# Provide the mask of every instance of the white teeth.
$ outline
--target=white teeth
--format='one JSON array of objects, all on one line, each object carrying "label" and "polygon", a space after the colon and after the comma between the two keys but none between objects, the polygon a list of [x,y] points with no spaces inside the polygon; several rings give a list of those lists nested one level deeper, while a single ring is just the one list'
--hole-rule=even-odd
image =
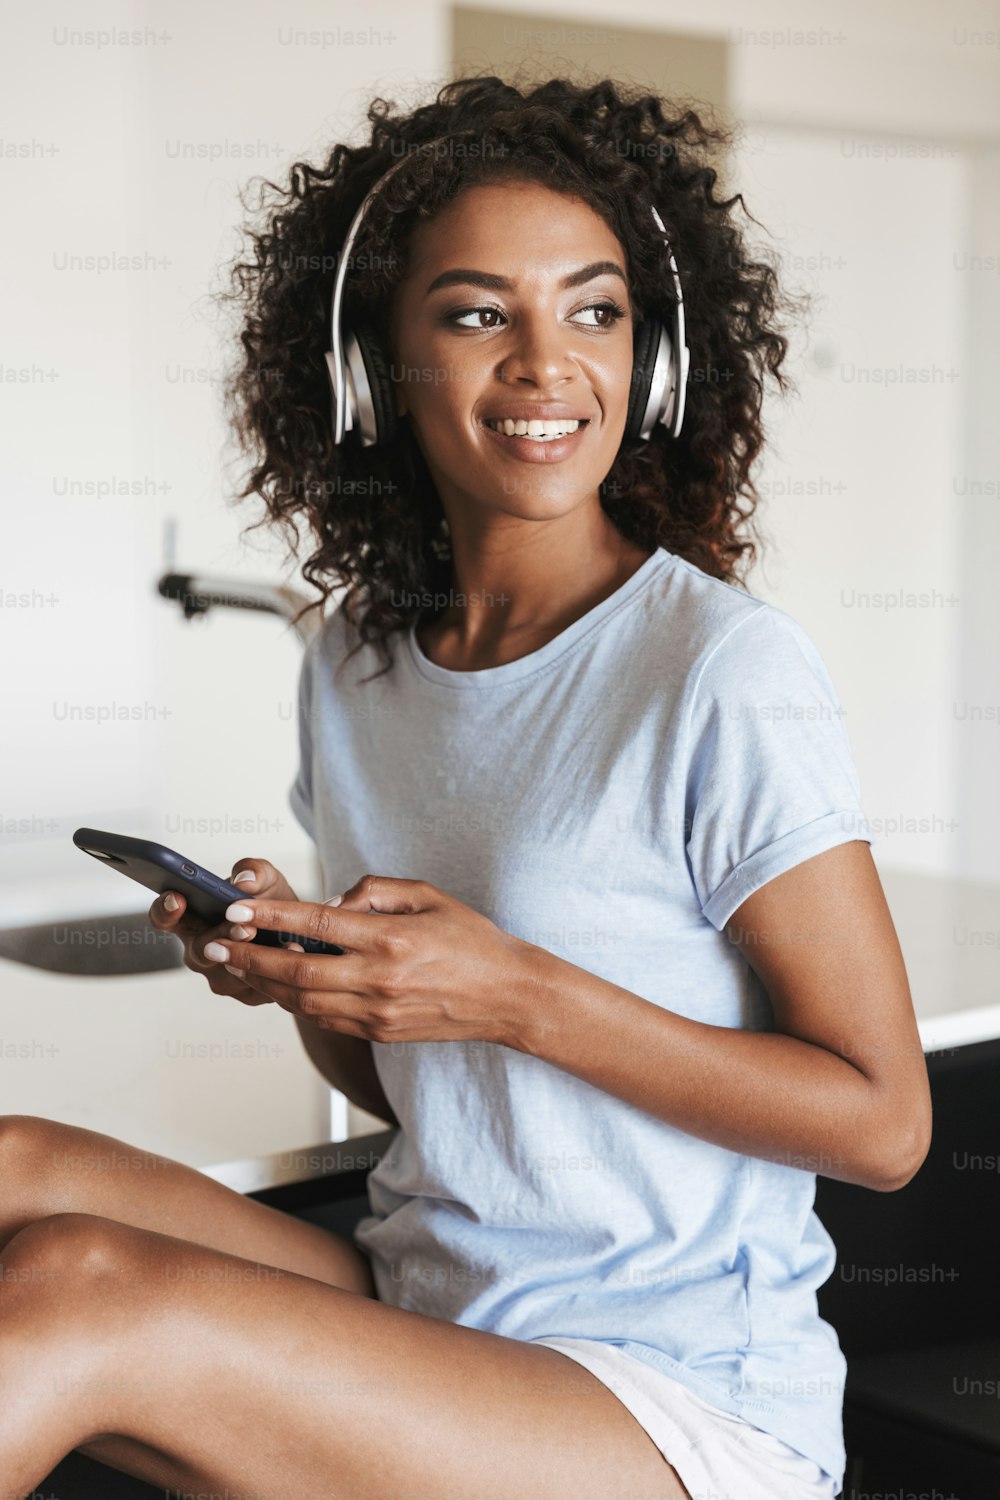
[{"label": "white teeth", "polygon": [[508,436],[526,436],[539,440],[546,441],[574,433],[581,425],[579,420],[560,419],[544,421],[539,419],[526,420],[509,418],[490,421],[486,425]]}]

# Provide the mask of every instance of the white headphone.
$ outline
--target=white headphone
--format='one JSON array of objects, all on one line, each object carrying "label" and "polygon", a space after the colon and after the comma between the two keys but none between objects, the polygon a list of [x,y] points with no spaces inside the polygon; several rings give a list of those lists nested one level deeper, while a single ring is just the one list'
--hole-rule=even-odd
[{"label": "white headphone", "polygon": [[[387,181],[409,158],[404,155],[371,187],[353,217],[339,255],[332,293],[330,317],[330,351],[325,355],[331,385],[333,444],[342,445],[347,432],[357,432],[364,447],[391,442],[397,434],[398,422],[389,360],[370,323],[343,330],[341,319],[344,286],[351,259],[351,252],[369,205]],[[656,318],[641,322],[634,329],[632,382],[623,440],[647,440],[658,423],[664,425],[672,439],[679,435],[683,420],[690,359],[686,336],[683,295],[677,265],[663,221],[654,205],[650,211],[666,248],[674,296],[670,331]],[[454,137],[443,137],[410,149],[429,150]]]}]

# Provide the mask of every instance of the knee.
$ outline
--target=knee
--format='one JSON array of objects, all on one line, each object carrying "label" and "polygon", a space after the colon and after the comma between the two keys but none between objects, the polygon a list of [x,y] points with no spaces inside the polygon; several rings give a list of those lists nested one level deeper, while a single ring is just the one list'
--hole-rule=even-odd
[{"label": "knee", "polygon": [[120,1274],[129,1227],[97,1215],[73,1212],[61,1212],[34,1220],[15,1233],[0,1253],[0,1277],[4,1285],[18,1284],[45,1287],[55,1284],[66,1287]]},{"label": "knee", "polygon": [[43,1117],[25,1114],[2,1114],[0,1118],[0,1171],[7,1180],[12,1172],[23,1168],[35,1181],[40,1170],[44,1171],[46,1162],[55,1165],[59,1154],[59,1142],[69,1127]]},{"label": "knee", "polygon": [[81,1127],[30,1114],[0,1114],[0,1196],[6,1199],[14,1218],[27,1214],[33,1218],[71,1203],[76,1181],[83,1169],[93,1169],[98,1160],[91,1143],[91,1133]]}]

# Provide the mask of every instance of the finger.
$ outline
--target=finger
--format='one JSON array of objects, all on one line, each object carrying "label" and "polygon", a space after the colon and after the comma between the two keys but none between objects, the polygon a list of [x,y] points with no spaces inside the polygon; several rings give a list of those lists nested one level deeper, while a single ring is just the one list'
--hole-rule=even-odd
[{"label": "finger", "polygon": [[157,928],[170,931],[176,929],[186,910],[186,899],[179,893],[168,891],[160,894],[152,903],[148,913],[151,923]]},{"label": "finger", "polygon": [[354,910],[395,914],[425,910],[444,899],[443,893],[429,883],[424,881],[366,874],[342,894],[340,904]]},{"label": "finger", "polygon": [[249,943],[227,942],[219,947],[228,950],[228,957],[217,956],[216,961],[231,972],[236,971],[252,986],[286,1009],[301,1014],[303,997],[316,997],[330,1014],[342,1014],[361,1021],[365,1014],[365,978],[371,974],[370,964],[362,958],[349,955],[304,954],[288,948],[271,948]]},{"label": "finger", "polygon": [[200,969],[192,962],[187,965],[195,972],[201,973],[212,993],[221,997],[234,999],[245,1005],[256,1006],[275,1003],[273,997],[264,993],[253,986],[237,971],[218,964],[213,964],[205,969]]},{"label": "finger", "polygon": [[[213,957],[205,951],[210,943],[229,943],[234,931],[233,924],[225,923],[205,927],[188,942],[187,949],[190,967],[202,972],[218,967],[223,961],[217,956]],[[237,931],[253,933],[254,929],[238,926]]]},{"label": "finger", "polygon": [[218,965],[214,965],[211,971],[205,977],[211,991],[215,994],[225,998],[232,998],[244,1004],[254,1006],[273,1003],[270,997],[258,991],[237,977],[233,977]]},{"label": "finger", "polygon": [[259,988],[278,986],[288,990],[304,988],[304,980],[311,986],[334,989],[343,983],[343,975],[321,967],[340,961],[340,955],[304,954],[300,948],[263,946],[247,941],[236,941],[217,931],[204,946],[199,955],[206,966],[219,965],[242,977]]},{"label": "finger", "polygon": [[249,895],[261,895],[273,900],[298,900],[296,894],[283,874],[266,859],[240,859],[234,864],[229,883],[236,885]]},{"label": "finger", "polygon": [[[171,934],[188,943],[201,937],[208,931],[209,922],[190,910],[185,897],[181,893],[166,891],[152,905],[149,912],[150,921],[156,929]],[[171,900],[175,905],[173,910],[165,904]]]},{"label": "finger", "polygon": [[[342,904],[273,901],[262,898],[233,903],[226,911],[227,920],[330,942],[357,952],[369,952],[393,929],[381,918],[403,914],[411,914],[430,908],[439,892],[422,882],[379,878],[380,887],[394,887],[392,893],[373,892],[382,905],[377,908],[345,910],[347,896]],[[358,898],[369,902],[372,896],[364,895]]]}]

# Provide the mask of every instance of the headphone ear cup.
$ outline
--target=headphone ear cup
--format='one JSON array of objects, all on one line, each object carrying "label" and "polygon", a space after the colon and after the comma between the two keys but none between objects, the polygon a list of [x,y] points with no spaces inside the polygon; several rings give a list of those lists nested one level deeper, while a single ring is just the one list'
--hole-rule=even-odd
[{"label": "headphone ear cup", "polygon": [[635,329],[633,344],[633,364],[624,438],[633,441],[639,439],[643,415],[648,403],[653,377],[656,351],[659,343],[660,325],[656,319],[642,321]]},{"label": "headphone ear cup", "polygon": [[[369,421],[374,421],[374,431],[369,434],[378,445],[391,443],[397,435],[397,411],[389,362],[372,325],[364,322],[348,337],[354,339],[362,360],[367,382],[371,413]],[[362,432],[367,424],[365,408],[367,403],[361,390],[357,390],[358,403],[362,418]]]}]

